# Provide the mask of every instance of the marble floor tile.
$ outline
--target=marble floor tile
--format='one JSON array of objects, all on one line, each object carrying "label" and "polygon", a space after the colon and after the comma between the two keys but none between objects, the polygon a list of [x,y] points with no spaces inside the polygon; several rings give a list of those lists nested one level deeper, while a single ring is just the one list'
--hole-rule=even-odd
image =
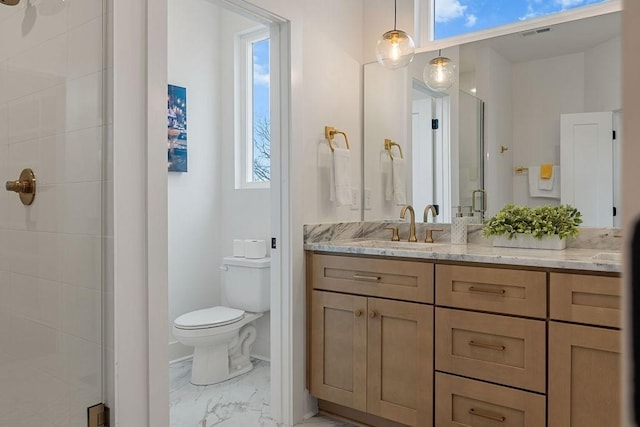
[{"label": "marble floor tile", "polygon": [[[170,409],[171,427],[281,427],[271,418],[270,403],[270,363],[254,359],[254,369],[249,373],[218,384],[207,386],[195,386],[189,382],[191,371],[191,360],[170,364]],[[314,417],[297,426],[322,427],[354,427],[349,424],[339,422],[323,417]]]}]

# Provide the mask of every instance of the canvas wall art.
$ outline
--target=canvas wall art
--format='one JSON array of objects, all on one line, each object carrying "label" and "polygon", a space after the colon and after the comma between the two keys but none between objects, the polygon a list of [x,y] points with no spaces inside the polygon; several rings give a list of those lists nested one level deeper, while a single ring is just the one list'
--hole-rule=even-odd
[{"label": "canvas wall art", "polygon": [[172,85],[168,85],[168,139],[167,143],[168,153],[168,171],[179,172],[187,172],[187,111],[186,88]]}]

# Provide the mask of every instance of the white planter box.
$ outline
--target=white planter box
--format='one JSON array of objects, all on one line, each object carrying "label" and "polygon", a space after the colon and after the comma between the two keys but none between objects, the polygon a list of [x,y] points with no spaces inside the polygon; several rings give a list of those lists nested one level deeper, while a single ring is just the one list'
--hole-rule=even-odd
[{"label": "white planter box", "polygon": [[561,239],[556,235],[543,237],[542,239],[538,239],[528,234],[517,234],[513,239],[509,239],[508,236],[493,236],[493,246],[502,247],[538,249],[562,250],[566,248],[566,239]]}]

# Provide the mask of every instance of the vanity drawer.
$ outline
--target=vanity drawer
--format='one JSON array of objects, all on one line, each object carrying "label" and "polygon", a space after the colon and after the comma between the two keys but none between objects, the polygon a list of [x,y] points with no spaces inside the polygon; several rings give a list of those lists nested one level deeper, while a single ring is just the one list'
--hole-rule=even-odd
[{"label": "vanity drawer", "polygon": [[541,395],[441,373],[435,373],[435,425],[439,427],[444,426],[495,426],[514,427],[518,426],[527,427],[545,426],[545,397]]},{"label": "vanity drawer", "polygon": [[595,276],[582,274],[550,273],[550,319],[559,320],[603,326],[621,327],[621,301],[622,283],[620,277]]},{"label": "vanity drawer", "polygon": [[315,254],[311,258],[311,279],[313,288],[334,291],[428,303],[433,303],[433,285],[434,267],[432,263],[358,257],[339,256]]},{"label": "vanity drawer", "polygon": [[437,307],[435,321],[435,370],[457,374],[540,392],[545,392],[546,352],[546,327],[543,321],[456,310]]},{"label": "vanity drawer", "polygon": [[546,318],[547,289],[545,272],[451,265],[436,265],[436,303],[440,305],[509,314],[542,318]]}]

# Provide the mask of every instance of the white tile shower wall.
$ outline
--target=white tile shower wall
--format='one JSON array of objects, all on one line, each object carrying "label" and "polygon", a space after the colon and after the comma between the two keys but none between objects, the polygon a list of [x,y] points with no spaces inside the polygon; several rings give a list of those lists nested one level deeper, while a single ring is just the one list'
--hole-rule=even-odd
[{"label": "white tile shower wall", "polygon": [[33,167],[38,179],[38,191],[34,204],[28,208],[20,204],[16,194],[0,192],[0,340],[3,344],[0,348],[0,426],[23,426],[40,424],[44,415],[55,426],[83,425],[87,407],[102,399],[102,212],[103,74],[103,0],[68,0],[60,12],[49,16],[41,15],[35,3],[25,1],[13,8],[0,6],[0,112],[0,176],[5,180],[17,178],[22,167]]}]

